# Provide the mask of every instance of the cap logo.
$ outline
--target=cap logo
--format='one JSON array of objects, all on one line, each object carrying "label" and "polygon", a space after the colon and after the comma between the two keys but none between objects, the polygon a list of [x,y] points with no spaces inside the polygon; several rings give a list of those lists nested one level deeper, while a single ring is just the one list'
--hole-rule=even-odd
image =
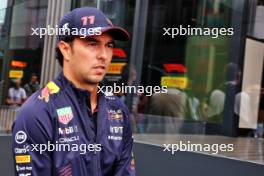
[{"label": "cap logo", "polygon": [[95,16],[84,16],[80,19],[82,20],[82,25],[85,26],[87,25],[89,19],[89,24],[92,25],[94,24]]},{"label": "cap logo", "polygon": [[69,24],[70,23],[66,23],[61,27],[64,29],[68,29],[69,27],[68,28]]},{"label": "cap logo", "polygon": [[109,20],[111,19],[106,18],[107,22],[112,26],[113,26],[113,23]]}]

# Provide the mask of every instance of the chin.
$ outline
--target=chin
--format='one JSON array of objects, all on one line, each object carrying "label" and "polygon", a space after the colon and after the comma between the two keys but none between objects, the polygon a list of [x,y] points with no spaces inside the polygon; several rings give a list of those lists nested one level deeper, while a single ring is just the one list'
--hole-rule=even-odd
[{"label": "chin", "polygon": [[103,77],[99,76],[101,77],[94,77],[86,79],[85,81],[90,84],[97,84],[103,80]]}]

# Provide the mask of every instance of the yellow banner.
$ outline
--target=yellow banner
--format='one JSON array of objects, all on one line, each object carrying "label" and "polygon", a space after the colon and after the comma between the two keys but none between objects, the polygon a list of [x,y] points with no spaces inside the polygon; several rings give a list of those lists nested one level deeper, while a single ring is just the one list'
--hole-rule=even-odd
[{"label": "yellow banner", "polygon": [[10,70],[9,73],[9,78],[22,78],[23,76],[23,71],[21,70]]},{"label": "yellow banner", "polygon": [[122,68],[127,64],[125,63],[111,63],[108,68],[107,74],[121,74],[122,70]]},{"label": "yellow banner", "polygon": [[161,86],[173,87],[176,88],[185,89],[187,87],[188,79],[189,78],[184,77],[168,76],[164,76],[162,77],[161,78]]}]

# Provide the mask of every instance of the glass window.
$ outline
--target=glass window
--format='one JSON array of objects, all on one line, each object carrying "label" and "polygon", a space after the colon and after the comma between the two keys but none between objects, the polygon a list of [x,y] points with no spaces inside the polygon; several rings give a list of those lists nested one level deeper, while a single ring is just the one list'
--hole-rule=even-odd
[{"label": "glass window", "polygon": [[249,11],[248,22],[249,20],[248,27],[248,34],[251,38],[252,37],[259,39],[264,39],[264,30],[263,32],[264,24],[264,18],[263,20],[264,12],[264,0],[256,0],[252,1],[249,1]]},{"label": "glass window", "polygon": [[[73,7],[90,6],[100,8],[114,23],[122,26],[129,30],[133,37],[139,33],[145,31],[144,39],[135,37],[133,41],[132,45],[122,42],[118,43],[118,49],[125,53],[126,57],[122,58],[114,56],[111,68],[105,79],[107,83],[124,83],[124,85],[138,85],[146,87],[167,86],[168,93],[160,93],[147,92],[133,95],[127,94],[118,95],[123,98],[129,106],[133,116],[135,131],[141,133],[188,133],[203,134],[207,133],[220,134],[224,116],[227,86],[237,88],[241,87],[241,69],[239,65],[230,61],[230,50],[232,35],[234,35],[234,30],[231,26],[232,15],[234,11],[232,1],[224,0],[199,0],[171,1],[167,0],[163,1],[150,1],[143,3],[145,7],[141,4],[139,8],[145,8],[146,14],[136,8],[136,1],[107,0],[91,1],[84,1],[80,0],[73,3]],[[137,52],[131,53],[131,46],[139,44],[142,40],[143,58]],[[167,33],[177,32],[182,32],[174,36],[164,34],[166,30],[171,30]],[[134,54],[138,64],[133,65],[130,57]],[[146,24],[141,23],[146,17]]]},{"label": "glass window", "polygon": [[[6,29],[4,24],[5,20],[5,18],[7,18],[8,7],[7,6],[7,0],[4,0],[0,2],[0,69],[0,77],[3,73],[3,65],[4,53],[4,49],[6,41]],[[0,79],[0,101],[1,103],[2,95],[1,93],[3,88],[4,80],[1,76]]]},{"label": "glass window", "polygon": [[[137,106],[139,113],[149,114],[143,120],[141,116],[135,120],[143,124],[140,125],[141,132],[161,133],[159,132],[172,133],[205,133],[205,128],[206,124],[221,124],[223,117],[225,97],[225,78],[226,72],[237,66],[229,65],[228,62],[230,36],[226,35],[219,35],[220,29],[224,31],[230,27],[231,11],[231,1],[221,1],[217,0],[203,1],[205,0],[195,1],[190,0],[186,1],[149,1],[146,41],[144,51],[141,84],[145,86],[168,86],[168,94],[155,94],[151,96],[140,97],[139,102]],[[182,35],[176,35],[173,39],[171,35],[163,35],[165,29],[171,28],[170,34],[174,28],[182,31]],[[195,31],[199,29],[211,31],[209,35],[195,35]],[[148,102],[143,105],[141,101]]]},{"label": "glass window", "polygon": [[[32,79],[37,80],[36,84],[38,84],[41,71],[42,55],[44,40],[45,39],[35,35],[31,35],[32,31],[31,27],[35,29],[38,28],[45,27],[46,23],[47,7],[48,0],[15,0],[13,3],[9,2],[7,7],[7,1],[1,1],[0,6],[3,6],[0,11],[0,26],[1,24],[0,33],[0,69],[1,76],[0,87],[0,101],[2,105],[0,109],[1,118],[6,118],[7,120],[2,120],[0,123],[0,128],[5,132],[10,132],[12,122],[13,122],[16,110],[24,101],[27,98],[32,94],[32,89],[29,90],[29,84]],[[25,90],[26,95],[21,96],[19,98],[10,93],[9,88],[18,86]]]}]

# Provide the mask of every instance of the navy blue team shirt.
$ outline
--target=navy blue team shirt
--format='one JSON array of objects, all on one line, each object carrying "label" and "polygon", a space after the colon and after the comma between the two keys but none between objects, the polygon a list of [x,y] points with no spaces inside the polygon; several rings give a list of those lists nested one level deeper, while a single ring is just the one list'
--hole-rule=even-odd
[{"label": "navy blue team shirt", "polygon": [[92,114],[89,99],[90,95],[88,91],[78,89],[61,73],[55,80],[50,82],[43,88],[35,93],[23,104],[18,113],[12,128],[13,138],[12,146],[14,158],[16,174],[22,176],[130,176],[134,175],[132,152],[133,141],[128,109],[120,99],[110,93],[98,92],[98,106]]}]

